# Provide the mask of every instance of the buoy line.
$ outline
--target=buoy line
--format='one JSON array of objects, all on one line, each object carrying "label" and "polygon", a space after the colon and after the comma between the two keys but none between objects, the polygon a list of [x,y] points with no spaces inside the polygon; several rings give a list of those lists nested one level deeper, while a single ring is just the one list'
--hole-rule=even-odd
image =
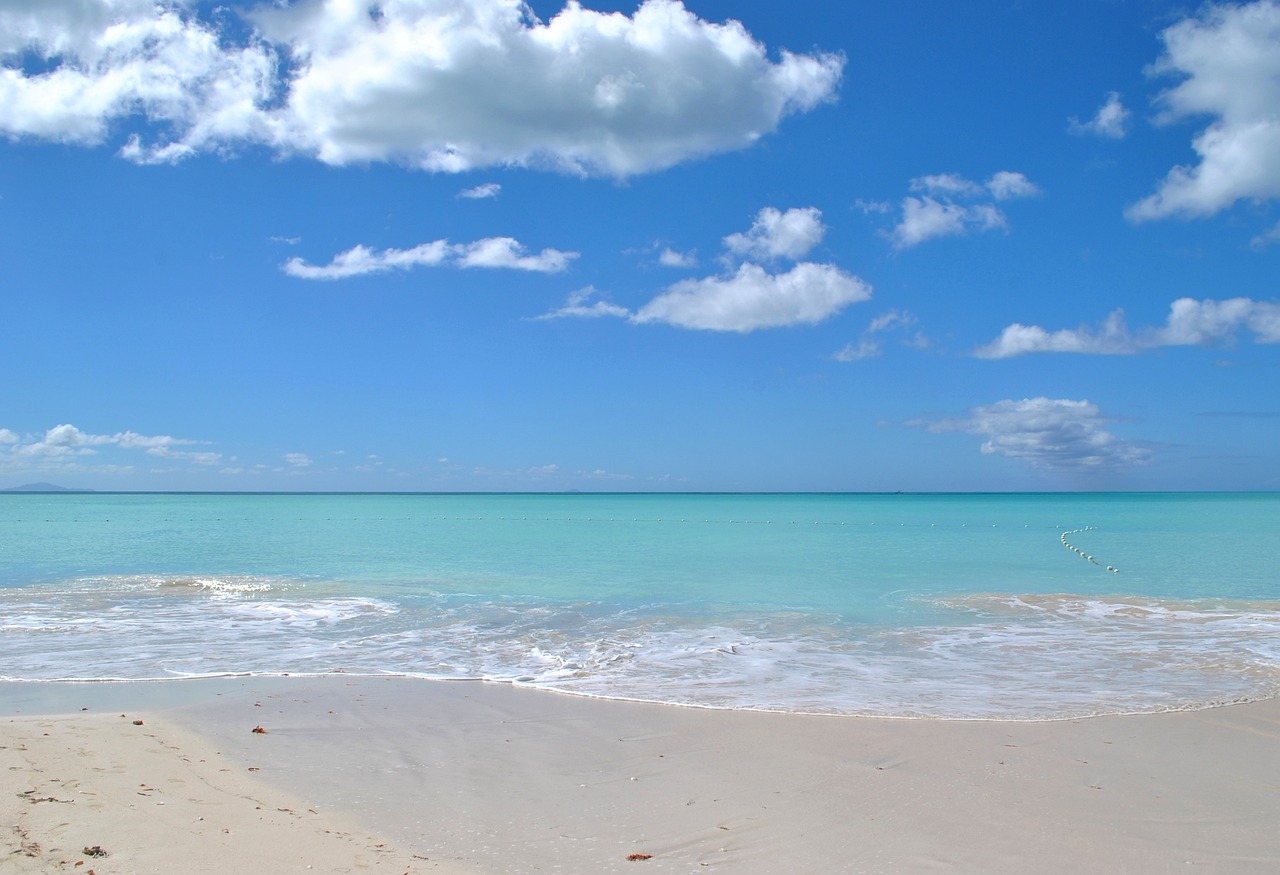
[{"label": "buoy line", "polygon": [[[1067,531],[1062,533],[1061,538],[1061,542],[1063,546],[1069,549],[1089,562],[1099,567],[1103,567],[1101,563],[1095,559],[1093,555],[1088,554],[1084,551],[1071,543],[1068,539],[1069,536],[1085,532],[1096,530],[1095,526],[1087,526],[1082,528]],[[1105,565],[1106,570],[1113,573],[1119,573],[1119,569],[1111,565]]]}]

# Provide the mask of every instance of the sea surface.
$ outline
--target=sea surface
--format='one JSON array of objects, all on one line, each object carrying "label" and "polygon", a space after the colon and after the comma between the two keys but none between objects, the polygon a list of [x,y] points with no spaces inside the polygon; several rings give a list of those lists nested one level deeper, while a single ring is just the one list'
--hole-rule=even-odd
[{"label": "sea surface", "polygon": [[490,680],[577,694],[705,707],[904,717],[1029,720],[1201,708],[1280,695],[1280,494],[797,494],[10,494],[0,494],[0,679],[14,681],[151,680],[232,675],[393,674],[431,679]]}]

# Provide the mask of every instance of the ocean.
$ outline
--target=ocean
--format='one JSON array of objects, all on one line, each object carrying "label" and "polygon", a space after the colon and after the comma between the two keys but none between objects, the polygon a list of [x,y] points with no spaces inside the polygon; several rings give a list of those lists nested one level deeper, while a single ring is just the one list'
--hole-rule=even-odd
[{"label": "ocean", "polygon": [[1193,709],[1277,696],[1280,691],[1280,494],[27,494],[0,494],[0,679],[11,681],[152,680],[244,675],[399,675],[434,680],[490,680],[574,694],[702,707],[911,718],[1041,720]]}]

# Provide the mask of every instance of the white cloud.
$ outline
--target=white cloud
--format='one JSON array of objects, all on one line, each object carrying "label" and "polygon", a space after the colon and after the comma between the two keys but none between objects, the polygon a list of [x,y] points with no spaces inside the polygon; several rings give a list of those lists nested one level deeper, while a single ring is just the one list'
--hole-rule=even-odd
[{"label": "white cloud", "polygon": [[789,209],[784,213],[774,207],[767,207],[760,210],[750,230],[744,233],[734,233],[724,238],[724,246],[732,253],[742,258],[752,258],[766,261],[782,258],[797,260],[809,253],[824,237],[827,228],[821,223],[821,211],[813,207]]},{"label": "white cloud", "polygon": [[502,186],[497,183],[485,183],[459,192],[458,197],[465,199],[489,199],[497,197],[500,194]]},{"label": "white cloud", "polygon": [[[37,436],[23,436],[6,429],[0,429],[0,470],[36,470],[83,469],[80,460],[101,454],[105,449],[139,450],[158,458],[187,461],[200,465],[214,465],[221,461],[221,454],[212,452],[177,449],[183,447],[196,445],[202,442],[163,435],[149,436],[130,431],[107,434],[87,434],[71,424],[60,424]],[[119,466],[107,466],[119,471]]]},{"label": "white cloud", "polygon": [[1113,355],[1136,354],[1155,347],[1233,343],[1241,330],[1251,331],[1259,343],[1280,343],[1280,304],[1241,297],[1222,301],[1181,298],[1171,304],[1170,313],[1164,325],[1131,332],[1126,324],[1123,311],[1115,310],[1098,328],[1082,327],[1049,332],[1044,328],[1015,323],[1007,327],[996,340],[975,350],[973,354],[978,358],[1001,359],[1032,353],[1075,353]]},{"label": "white cloud", "polygon": [[1144,464],[1152,457],[1149,449],[1118,438],[1103,427],[1110,421],[1101,415],[1099,408],[1086,400],[1053,399],[1040,397],[1020,400],[1005,400],[971,409],[966,418],[931,421],[916,420],[907,424],[934,432],[963,432],[988,438],[981,446],[981,453],[1019,459],[1046,470],[1069,472],[1101,471]]},{"label": "white cloud", "polygon": [[941,195],[949,197],[974,197],[982,194],[983,188],[977,183],[954,174],[935,174],[912,179],[910,183],[910,190],[935,195]]},{"label": "white cloud", "polygon": [[[224,45],[216,22],[198,20],[183,3],[143,0],[45,0],[7,5],[0,13],[0,59],[7,63],[0,71],[0,131],[11,137],[30,137],[82,144],[103,142],[114,123],[126,118],[144,116],[159,130],[181,130],[182,135],[146,149],[134,141],[122,151],[138,160],[169,160],[234,141],[260,140],[267,135],[266,117],[260,108],[273,98],[277,65],[274,49],[254,39],[240,46]],[[28,54],[53,64],[51,69],[28,75],[21,65]]]},{"label": "white cloud", "polygon": [[658,258],[659,264],[665,267],[682,268],[689,268],[697,265],[697,257],[694,252],[681,253],[674,250],[669,247],[664,247]]},{"label": "white cloud", "polygon": [[[0,10],[0,134],[88,144],[101,142],[125,120],[143,127],[120,151],[141,162],[174,161],[201,152],[259,143],[284,154],[305,154],[334,165],[392,160],[441,172],[497,165],[537,166],[573,173],[623,177],[660,169],[701,156],[748,147],[777,128],[783,118],[834,98],[845,60],[836,54],[778,52],[776,59],[735,20],[717,24],[697,17],[676,0],[647,0],[631,15],[600,13],[571,2],[545,24],[521,0],[385,0],[375,5],[349,0],[304,0],[289,5],[265,0],[244,11],[177,0],[42,0]],[[51,69],[24,69],[25,56],[48,60]]]},{"label": "white cloud", "polygon": [[288,465],[298,469],[309,467],[313,463],[311,458],[306,453],[292,452],[284,455],[284,459]]},{"label": "white cloud", "polygon": [[1009,171],[999,171],[992,176],[986,184],[986,188],[996,200],[1007,200],[1035,196],[1042,191],[1022,173]]},{"label": "white cloud", "polygon": [[[1041,190],[1022,173],[1010,171],[998,171],[984,185],[953,174],[943,174],[918,177],[911,180],[910,190],[921,193],[921,197],[908,196],[901,201],[902,217],[889,236],[895,248],[901,251],[937,237],[964,235],[972,231],[980,232],[1009,227],[1006,216],[994,203],[971,202],[987,195],[999,201],[1028,197],[1039,194]],[[866,212],[872,211],[860,202]]]},{"label": "white cloud", "polygon": [[1241,5],[1210,5],[1197,17],[1183,20],[1162,32],[1166,51],[1151,69],[1152,74],[1179,77],[1180,83],[1160,94],[1163,111],[1159,120],[1166,123],[1208,114],[1214,120],[1191,141],[1200,162],[1193,166],[1180,165],[1171,169],[1154,194],[1132,205],[1125,214],[1134,222],[1177,216],[1192,217],[1213,215],[1242,199],[1262,200],[1280,197],[1280,65],[1280,3],[1271,0]]},{"label": "white cloud", "polygon": [[1275,226],[1253,238],[1250,245],[1255,249],[1261,249],[1275,243],[1280,242],[1280,223],[1277,223]]},{"label": "white cloud", "polygon": [[759,329],[818,323],[834,315],[851,303],[867,300],[871,295],[871,288],[860,279],[845,273],[831,264],[798,263],[788,272],[774,275],[756,264],[745,263],[732,276],[687,280],[677,283],[635,312],[633,320],[640,323],[661,322],[686,328],[722,331],[749,332]]},{"label": "white cloud", "polygon": [[[753,262],[739,262],[726,258],[729,271],[723,275],[684,280],[673,285],[635,311],[602,301],[589,305],[585,302],[595,290],[589,288],[570,296],[565,306],[537,318],[624,316],[634,323],[660,322],[684,328],[745,333],[760,329],[815,324],[831,317],[850,304],[870,298],[871,286],[833,265],[800,262],[784,272],[772,272]],[[781,210],[770,207],[760,210],[749,232],[727,235],[722,242],[731,255],[754,256],[769,261],[803,257],[826,233],[817,208]]]},{"label": "white cloud", "polygon": [[851,341],[831,356],[836,362],[847,363],[877,357],[882,353],[882,346],[880,341],[872,337],[863,337],[855,343]]},{"label": "white cloud", "polygon": [[535,255],[526,255],[523,247],[515,239],[508,237],[496,237],[453,247],[457,266],[464,268],[480,267],[487,268],[503,268],[536,272],[555,273],[564,271],[577,256],[577,252],[565,252],[553,249],[545,249]]},{"label": "white cloud", "polygon": [[[835,361],[849,363],[879,356],[882,351],[882,341],[876,336],[892,330],[907,331],[917,323],[916,317],[909,312],[893,309],[873,318],[857,342],[849,342],[832,356]],[[917,332],[914,336],[904,341],[908,345],[920,348],[928,347],[929,343],[922,333]]]},{"label": "white cloud", "polygon": [[1070,118],[1068,128],[1069,133],[1080,136],[1094,136],[1109,139],[1121,139],[1126,136],[1131,113],[1123,104],[1119,92],[1108,92],[1105,101],[1092,119],[1086,122],[1081,122],[1075,117]]},{"label": "white cloud", "polygon": [[335,256],[328,265],[318,266],[309,264],[299,257],[290,258],[281,268],[291,276],[304,279],[333,280],[396,269],[406,270],[419,266],[435,266],[443,263],[450,253],[450,247],[446,240],[438,240],[408,249],[387,249],[377,253],[363,245],[358,245]]},{"label": "white cloud", "polygon": [[334,280],[393,270],[406,270],[421,266],[438,266],[448,264],[461,268],[502,268],[551,273],[564,271],[578,253],[547,249],[533,255],[526,254],[524,247],[511,237],[496,237],[465,244],[450,244],[444,240],[438,240],[407,249],[387,249],[377,252],[361,244],[334,256],[329,264],[321,266],[309,264],[299,257],[294,257],[281,266],[285,273],[298,278],[317,280]]},{"label": "white cloud", "polygon": [[629,318],[632,314],[627,308],[602,300],[589,303],[598,293],[594,287],[589,286],[570,294],[565,305],[555,310],[536,317],[537,320],[546,320],[569,317],[584,318],[614,317]]},{"label": "white cloud", "polygon": [[991,204],[965,206],[949,202],[941,202],[931,197],[918,198],[906,197],[902,204],[902,218],[891,234],[895,248],[904,249],[938,237],[962,235],[973,229],[983,231],[1007,227],[1007,221],[1003,213]]}]

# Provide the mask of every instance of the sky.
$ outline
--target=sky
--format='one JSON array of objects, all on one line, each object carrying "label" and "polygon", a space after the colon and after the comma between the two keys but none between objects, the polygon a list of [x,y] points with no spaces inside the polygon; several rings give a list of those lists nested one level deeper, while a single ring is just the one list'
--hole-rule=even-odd
[{"label": "sky", "polygon": [[1280,489],[1280,1],[1199,4],[1153,1],[844,3],[674,0],[580,3],[498,0],[0,0],[0,488],[34,482],[103,490],[328,491],[865,491],[1238,490]]}]

